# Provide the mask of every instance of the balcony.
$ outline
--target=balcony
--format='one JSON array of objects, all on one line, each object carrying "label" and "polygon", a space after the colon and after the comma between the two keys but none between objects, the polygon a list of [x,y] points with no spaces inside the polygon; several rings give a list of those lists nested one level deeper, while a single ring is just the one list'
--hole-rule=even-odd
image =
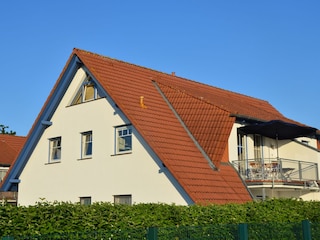
[{"label": "balcony", "polygon": [[276,188],[274,187],[289,188],[302,189],[319,190],[318,181],[318,166],[316,163],[303,161],[279,158],[272,159],[250,159],[242,161],[232,161],[233,166],[239,173],[242,178],[246,183],[249,188],[268,187]]}]

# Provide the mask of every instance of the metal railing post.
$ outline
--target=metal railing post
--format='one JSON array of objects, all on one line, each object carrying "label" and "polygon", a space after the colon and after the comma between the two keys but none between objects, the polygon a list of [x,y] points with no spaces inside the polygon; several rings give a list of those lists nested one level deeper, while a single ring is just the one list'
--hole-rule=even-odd
[{"label": "metal railing post", "polygon": [[311,226],[309,221],[307,220],[303,220],[302,223],[303,239],[304,240],[309,240],[313,239],[311,237]]},{"label": "metal railing post", "polygon": [[302,168],[301,164],[302,166],[301,161],[298,162],[299,174],[299,179],[301,182],[302,178]]},{"label": "metal railing post", "polygon": [[239,240],[247,240],[249,239],[248,232],[248,224],[246,223],[240,223],[238,226]]},{"label": "metal railing post", "polygon": [[149,227],[147,233],[147,240],[158,240],[158,228],[156,227]]}]

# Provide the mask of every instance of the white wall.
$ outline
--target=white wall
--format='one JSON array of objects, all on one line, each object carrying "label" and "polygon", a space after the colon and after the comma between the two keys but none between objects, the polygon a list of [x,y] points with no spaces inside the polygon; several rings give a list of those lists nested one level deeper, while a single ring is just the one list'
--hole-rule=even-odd
[{"label": "white wall", "polygon": [[[18,205],[31,205],[43,198],[48,201],[65,201],[78,202],[80,197],[92,196],[92,201],[104,201],[113,202],[113,195],[126,194],[131,194],[133,203],[150,202],[176,203],[184,205],[190,203],[189,198],[159,161],[134,129],[132,140],[133,149],[132,154],[114,155],[115,126],[127,123],[120,110],[116,108],[110,98],[104,98],[72,106],[69,105],[84,78],[84,71],[80,69],[68,89],[52,118],[52,125],[46,129],[23,171],[20,177]],[[49,147],[49,139],[62,136],[62,154],[60,163],[48,163]],[[93,135],[93,153],[90,159],[80,159],[81,147],[81,132],[92,131]]]},{"label": "white wall", "polygon": [[241,124],[235,123],[234,123],[231,131],[230,134],[228,141],[229,159],[230,162],[239,160],[238,159],[237,138],[237,128],[241,127]]}]

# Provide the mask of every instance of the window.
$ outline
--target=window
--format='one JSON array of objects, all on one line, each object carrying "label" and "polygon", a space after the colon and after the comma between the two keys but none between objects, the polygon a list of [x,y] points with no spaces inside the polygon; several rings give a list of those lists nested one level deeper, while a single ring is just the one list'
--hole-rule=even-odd
[{"label": "window", "polygon": [[262,159],[262,136],[260,135],[256,135],[255,133],[254,138],[254,156],[255,160],[261,161]]},{"label": "window", "polygon": [[8,168],[1,168],[0,171],[0,182],[3,180],[8,170]]},{"label": "window", "polygon": [[132,130],[131,126],[121,126],[123,127],[118,127],[116,128],[117,144],[117,153],[121,153],[131,151],[132,149]]},{"label": "window", "polygon": [[53,162],[60,161],[61,159],[61,137],[56,137],[58,138],[53,138],[49,140],[50,142],[50,151],[49,162]]},{"label": "window", "polygon": [[88,131],[81,134],[82,141],[81,148],[82,146],[81,158],[91,157],[92,153],[92,131]]},{"label": "window", "polygon": [[244,161],[245,159],[245,140],[244,135],[239,133],[238,136],[237,140],[238,150],[238,160],[240,161]]},{"label": "window", "polygon": [[87,76],[87,77],[81,86],[78,92],[72,102],[71,105],[74,105],[92,100],[100,98],[100,95],[99,95],[95,84],[91,78],[92,77]]},{"label": "window", "polygon": [[80,197],[80,204],[83,205],[91,205],[91,197]]},{"label": "window", "polygon": [[246,150],[245,137],[242,133],[238,133],[237,137],[238,155],[238,169],[239,173],[243,176],[246,175],[247,171],[247,162],[245,161],[246,157]]},{"label": "window", "polygon": [[132,196],[130,195],[114,195],[114,204],[121,204],[132,205]]}]

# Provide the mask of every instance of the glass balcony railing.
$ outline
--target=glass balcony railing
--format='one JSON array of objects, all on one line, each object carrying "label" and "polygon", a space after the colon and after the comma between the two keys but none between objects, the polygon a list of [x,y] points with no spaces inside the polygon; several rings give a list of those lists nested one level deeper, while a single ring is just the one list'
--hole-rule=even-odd
[{"label": "glass balcony railing", "polygon": [[249,159],[241,161],[232,161],[233,166],[239,173],[242,178],[246,181],[279,181],[292,182],[296,181],[307,182],[314,182],[319,180],[318,171],[318,167],[317,163],[295,160],[279,158],[275,158],[273,159]]}]

